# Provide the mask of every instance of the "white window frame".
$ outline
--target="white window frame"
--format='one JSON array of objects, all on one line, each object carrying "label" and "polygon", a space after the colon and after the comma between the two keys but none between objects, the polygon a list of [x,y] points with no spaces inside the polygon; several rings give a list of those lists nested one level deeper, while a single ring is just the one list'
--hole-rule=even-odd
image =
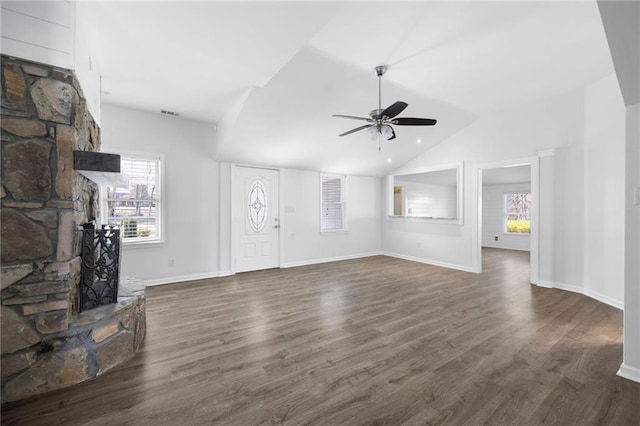
[{"label": "white window frame", "polygon": [[[508,215],[509,217],[507,196],[511,194],[521,194],[528,193],[531,198],[531,190],[512,190],[514,191],[503,192],[503,213],[502,211],[503,218],[503,222],[502,231],[503,235],[524,236],[530,236],[531,232],[527,233],[513,232],[508,232]],[[530,205],[529,214],[529,218],[530,224],[532,220],[531,217],[532,214]]]},{"label": "white window frame", "polygon": [[[164,229],[163,213],[164,207],[164,171],[165,159],[164,154],[140,152],[122,151],[116,151],[112,153],[118,154],[123,158],[132,158],[153,159],[158,161],[158,168],[157,172],[158,176],[156,184],[157,202],[156,210],[157,214],[156,218],[157,222],[157,237],[139,237],[126,239],[122,235],[122,241],[123,247],[133,248],[137,247],[141,248],[156,245],[164,245]],[[108,204],[106,186],[100,187],[100,220],[102,224],[108,224]]]},{"label": "white window frame", "polygon": [[[320,233],[328,233],[345,232],[348,230],[347,223],[348,223],[347,218],[347,177],[346,175],[325,173],[320,173],[319,185],[320,193]],[[341,183],[341,201],[332,203],[333,204],[340,204],[342,207],[342,227],[338,229],[336,228],[325,229],[323,225],[324,206],[325,206],[323,187],[323,178],[335,179],[339,179]]]}]

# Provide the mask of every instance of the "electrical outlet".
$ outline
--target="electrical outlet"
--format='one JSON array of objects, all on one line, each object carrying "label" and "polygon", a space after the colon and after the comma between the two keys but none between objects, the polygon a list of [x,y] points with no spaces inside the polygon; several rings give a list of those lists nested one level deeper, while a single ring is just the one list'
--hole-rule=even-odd
[{"label": "electrical outlet", "polygon": [[417,242],[417,248],[421,248],[421,243],[419,242]]},{"label": "electrical outlet", "polygon": [[497,241],[498,241],[498,236],[494,236],[494,240]]},{"label": "electrical outlet", "polygon": [[170,267],[176,266],[175,265],[175,259],[169,259],[169,263],[168,261]]}]

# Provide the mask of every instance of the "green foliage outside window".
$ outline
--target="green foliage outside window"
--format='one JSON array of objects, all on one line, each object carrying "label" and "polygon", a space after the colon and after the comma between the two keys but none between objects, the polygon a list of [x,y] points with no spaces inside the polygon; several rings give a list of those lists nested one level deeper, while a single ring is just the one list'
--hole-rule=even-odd
[{"label": "green foliage outside window", "polygon": [[531,232],[531,224],[530,220],[507,220],[507,232],[511,233],[515,233],[530,234]]}]

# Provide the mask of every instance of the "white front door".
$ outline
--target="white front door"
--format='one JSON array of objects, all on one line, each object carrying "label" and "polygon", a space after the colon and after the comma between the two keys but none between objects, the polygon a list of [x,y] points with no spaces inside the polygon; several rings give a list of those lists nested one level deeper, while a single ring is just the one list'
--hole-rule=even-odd
[{"label": "white front door", "polygon": [[266,269],[279,267],[279,232],[280,226],[278,213],[279,205],[278,193],[279,189],[279,170],[235,166],[234,174],[234,201],[235,251],[235,271],[240,272]]}]

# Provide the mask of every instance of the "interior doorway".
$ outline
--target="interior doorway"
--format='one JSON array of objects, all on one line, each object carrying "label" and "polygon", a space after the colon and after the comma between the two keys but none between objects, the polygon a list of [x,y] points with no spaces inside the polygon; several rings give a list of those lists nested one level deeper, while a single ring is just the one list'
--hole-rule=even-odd
[{"label": "interior doorway", "polygon": [[476,272],[482,272],[482,259],[483,251],[494,249],[525,251],[529,252],[530,263],[530,283],[538,283],[539,201],[539,163],[537,157],[486,164],[478,167],[478,175],[477,234],[475,268]]}]

